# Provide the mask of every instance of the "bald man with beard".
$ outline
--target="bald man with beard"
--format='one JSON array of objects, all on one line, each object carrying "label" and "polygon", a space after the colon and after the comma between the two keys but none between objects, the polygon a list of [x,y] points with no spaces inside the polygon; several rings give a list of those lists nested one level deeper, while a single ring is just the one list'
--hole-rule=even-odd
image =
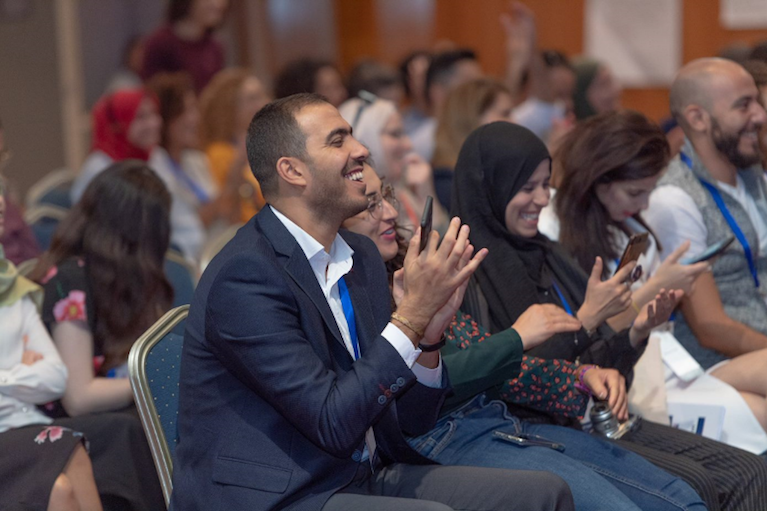
[{"label": "bald man with beard", "polygon": [[691,241],[690,256],[702,253],[706,247],[732,236],[737,238],[721,256],[712,262],[712,272],[699,276],[694,292],[684,298],[675,322],[675,336],[702,366],[714,376],[737,389],[763,429],[767,429],[767,330],[767,195],[761,161],[759,130],[767,120],[767,114],[759,101],[759,92],[750,74],[740,64],[724,59],[709,58],[692,61],[682,69],[672,85],[670,99],[672,113],[685,133],[686,139],[680,155],[671,161],[668,170],[651,196],[649,210],[642,215],[661,242],[664,258],[686,240]]}]

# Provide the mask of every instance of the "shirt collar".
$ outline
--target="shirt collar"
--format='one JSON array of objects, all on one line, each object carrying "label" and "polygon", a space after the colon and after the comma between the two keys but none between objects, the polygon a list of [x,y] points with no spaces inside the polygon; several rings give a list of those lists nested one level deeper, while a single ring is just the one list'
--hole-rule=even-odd
[{"label": "shirt collar", "polygon": [[324,246],[296,224],[272,206],[269,205],[275,215],[291,234],[299,245],[309,262],[321,287],[325,288],[327,284],[332,285],[352,269],[354,251],[338,233],[331,246],[329,254],[324,250]]}]

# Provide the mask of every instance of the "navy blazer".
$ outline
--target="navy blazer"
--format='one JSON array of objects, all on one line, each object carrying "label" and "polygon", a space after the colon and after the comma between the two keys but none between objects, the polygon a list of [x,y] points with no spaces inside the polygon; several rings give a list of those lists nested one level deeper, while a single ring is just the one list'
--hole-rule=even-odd
[{"label": "navy blazer", "polygon": [[420,384],[396,350],[380,334],[390,319],[390,294],[384,266],[372,240],[346,231],[341,234],[354,251],[352,271],[345,277],[355,311],[361,358],[355,363],[346,348],[334,318],[304,252],[268,206],[241,229],[208,266],[198,286],[188,317],[181,364],[180,401],[178,422],[180,441],[173,473],[174,485],[171,506],[177,511],[191,510],[276,509],[319,510],[333,493],[351,482],[359,464],[366,430],[373,424],[378,449],[384,462],[431,463],[408,446],[402,434],[421,435],[434,426],[447,388],[433,389]]}]

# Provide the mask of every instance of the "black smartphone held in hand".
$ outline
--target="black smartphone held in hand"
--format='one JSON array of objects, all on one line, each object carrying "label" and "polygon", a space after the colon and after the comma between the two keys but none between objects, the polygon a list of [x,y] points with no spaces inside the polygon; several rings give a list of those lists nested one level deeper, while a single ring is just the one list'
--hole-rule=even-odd
[{"label": "black smartphone held in hand", "polygon": [[687,265],[710,260],[724,252],[732,243],[735,239],[734,235],[729,237],[706,248],[702,253],[695,257],[682,260],[681,263]]},{"label": "black smartphone held in hand", "polygon": [[639,256],[644,253],[649,242],[649,234],[646,232],[632,235],[623,253],[615,272],[616,273],[629,263],[638,260]]},{"label": "black smartphone held in hand", "polygon": [[429,240],[432,228],[433,206],[433,197],[428,195],[426,201],[420,224],[421,229],[420,246],[419,254],[425,249]]}]

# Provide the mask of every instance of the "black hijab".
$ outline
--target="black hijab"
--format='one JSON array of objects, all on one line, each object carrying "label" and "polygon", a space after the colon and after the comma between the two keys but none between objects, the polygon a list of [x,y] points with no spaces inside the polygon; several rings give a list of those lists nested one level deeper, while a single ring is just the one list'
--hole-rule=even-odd
[{"label": "black hijab", "polygon": [[471,241],[478,248],[487,247],[490,253],[474,275],[489,306],[490,331],[497,332],[507,328],[531,305],[540,303],[539,291],[551,289],[554,278],[575,313],[583,301],[588,277],[555,243],[539,233],[531,239],[509,233],[505,224],[505,212],[508,204],[527,182],[541,162],[552,162],[549,153],[543,142],[526,128],[506,122],[496,122],[478,128],[467,139],[462,148],[455,168],[452,212],[471,228]]}]

